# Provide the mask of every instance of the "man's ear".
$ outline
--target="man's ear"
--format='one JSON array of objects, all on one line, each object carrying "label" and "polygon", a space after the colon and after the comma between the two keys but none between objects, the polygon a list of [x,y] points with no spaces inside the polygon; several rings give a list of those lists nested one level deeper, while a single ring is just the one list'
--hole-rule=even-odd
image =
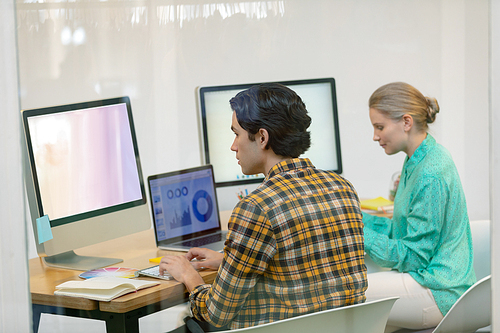
[{"label": "man's ear", "polygon": [[267,146],[269,141],[269,134],[267,130],[262,128],[260,128],[256,136],[256,140],[258,140],[259,145],[262,149],[266,149]]}]

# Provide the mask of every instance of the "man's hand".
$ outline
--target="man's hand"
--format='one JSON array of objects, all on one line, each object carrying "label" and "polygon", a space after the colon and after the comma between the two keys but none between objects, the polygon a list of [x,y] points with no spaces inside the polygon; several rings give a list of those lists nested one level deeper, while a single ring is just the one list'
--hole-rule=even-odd
[{"label": "man's hand", "polygon": [[199,285],[204,284],[204,280],[202,278],[192,265],[185,255],[179,255],[177,256],[164,256],[161,260],[159,267],[159,273],[163,274],[166,269],[177,281],[179,281],[185,285],[189,292]]},{"label": "man's hand", "polygon": [[205,268],[207,269],[218,270],[223,258],[223,254],[222,253],[205,248],[191,248],[185,256],[187,260],[191,261],[191,265],[196,269],[200,269]]}]

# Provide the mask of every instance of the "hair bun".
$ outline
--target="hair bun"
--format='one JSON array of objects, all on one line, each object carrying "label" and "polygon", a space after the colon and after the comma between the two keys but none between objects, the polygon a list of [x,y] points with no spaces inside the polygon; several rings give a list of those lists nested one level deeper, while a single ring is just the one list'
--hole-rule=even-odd
[{"label": "hair bun", "polygon": [[436,118],[436,114],[439,113],[440,110],[439,105],[436,99],[434,98],[432,98],[426,97],[427,105],[427,123],[432,123],[434,122]]}]

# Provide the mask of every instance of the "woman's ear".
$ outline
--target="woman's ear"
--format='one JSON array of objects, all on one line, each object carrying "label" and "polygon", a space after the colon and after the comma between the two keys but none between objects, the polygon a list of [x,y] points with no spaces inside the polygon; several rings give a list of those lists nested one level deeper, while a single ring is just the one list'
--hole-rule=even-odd
[{"label": "woman's ear", "polygon": [[402,117],[404,124],[403,123],[404,129],[405,133],[406,132],[410,131],[413,126],[413,117],[411,115],[407,114],[406,114]]}]

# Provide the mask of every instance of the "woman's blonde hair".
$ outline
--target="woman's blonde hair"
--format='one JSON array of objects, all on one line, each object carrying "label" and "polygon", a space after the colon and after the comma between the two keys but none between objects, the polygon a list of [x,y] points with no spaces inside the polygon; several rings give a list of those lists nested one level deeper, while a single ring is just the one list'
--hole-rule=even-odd
[{"label": "woman's blonde hair", "polygon": [[384,114],[391,119],[396,120],[400,120],[406,114],[411,115],[414,121],[415,126],[419,130],[427,131],[429,123],[435,122],[436,115],[439,111],[438,101],[434,98],[425,97],[422,93],[412,86],[403,82],[393,82],[385,85],[377,89],[371,96],[369,100],[369,107],[377,110]]}]

